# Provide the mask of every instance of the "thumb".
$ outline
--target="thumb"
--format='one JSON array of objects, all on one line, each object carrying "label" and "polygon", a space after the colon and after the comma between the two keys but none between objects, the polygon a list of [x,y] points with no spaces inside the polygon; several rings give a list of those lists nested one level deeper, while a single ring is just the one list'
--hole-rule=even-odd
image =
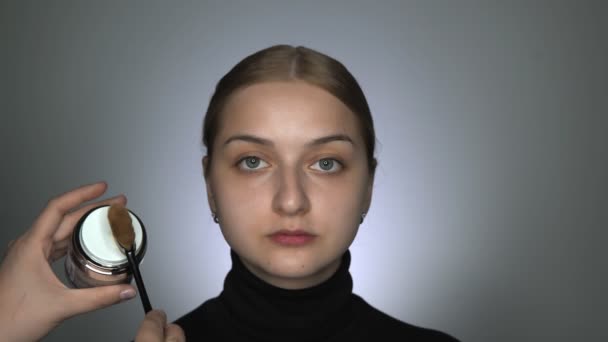
[{"label": "thumb", "polygon": [[164,328],[166,324],[167,317],[164,311],[157,309],[151,311],[145,315],[144,319],[140,325],[135,340],[137,342],[144,342],[149,341],[159,342],[164,340]]},{"label": "thumb", "polygon": [[184,332],[181,327],[175,324],[170,324],[166,326],[165,331],[165,342],[182,342],[186,341],[186,340]]},{"label": "thumb", "polygon": [[111,285],[82,289],[72,289],[68,290],[67,298],[64,302],[64,316],[69,317],[99,309],[128,300],[136,296],[136,291],[134,287],[130,285]]}]

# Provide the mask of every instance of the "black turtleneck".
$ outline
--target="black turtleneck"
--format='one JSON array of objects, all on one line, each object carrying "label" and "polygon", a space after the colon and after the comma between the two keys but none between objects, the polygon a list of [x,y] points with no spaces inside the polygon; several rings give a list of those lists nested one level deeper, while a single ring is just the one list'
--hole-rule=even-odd
[{"label": "black turtleneck", "polygon": [[350,260],[349,250],[345,253],[339,268],[327,281],[310,288],[294,290],[283,289],[264,282],[248,270],[235,253],[231,250],[232,266],[225,279],[224,288],[220,295],[207,301],[175,322],[183,328],[187,341],[224,341],[237,342],[244,341],[259,342],[290,341],[328,342],[349,341],[458,341],[452,337],[442,332],[415,326],[402,322],[376,309],[352,292],[353,282],[349,272]]}]

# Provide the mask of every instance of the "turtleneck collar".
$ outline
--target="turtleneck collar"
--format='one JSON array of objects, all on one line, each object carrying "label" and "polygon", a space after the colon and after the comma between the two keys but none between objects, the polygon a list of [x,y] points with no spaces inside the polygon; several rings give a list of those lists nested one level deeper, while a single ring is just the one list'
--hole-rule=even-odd
[{"label": "turtleneck collar", "polygon": [[235,326],[241,328],[254,339],[258,338],[265,341],[283,341],[287,339],[294,341],[308,341],[323,340],[331,337],[333,333],[344,329],[352,319],[351,299],[353,283],[349,272],[350,260],[350,252],[346,251],[338,269],[329,279],[318,285],[304,289],[290,290],[277,287],[267,283],[256,276],[247,269],[235,252],[231,249],[232,267],[225,279],[223,291],[220,296],[220,300],[230,313],[235,322]]}]

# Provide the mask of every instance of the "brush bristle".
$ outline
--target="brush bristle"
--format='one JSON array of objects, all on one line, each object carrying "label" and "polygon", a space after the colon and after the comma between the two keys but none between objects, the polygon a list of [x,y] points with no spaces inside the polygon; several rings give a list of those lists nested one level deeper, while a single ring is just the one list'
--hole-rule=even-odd
[{"label": "brush bristle", "polygon": [[108,217],[113,235],[118,244],[123,248],[128,251],[133,247],[135,236],[131,218],[128,210],[123,206],[119,204],[112,204],[108,211]]}]

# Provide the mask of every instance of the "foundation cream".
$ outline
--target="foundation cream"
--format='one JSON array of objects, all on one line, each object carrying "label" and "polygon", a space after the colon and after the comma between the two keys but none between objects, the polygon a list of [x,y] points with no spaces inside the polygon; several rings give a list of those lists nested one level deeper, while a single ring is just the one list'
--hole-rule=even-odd
[{"label": "foundation cream", "polygon": [[[125,283],[130,283],[132,279],[132,274],[130,270],[127,258],[114,239],[108,217],[109,205],[103,205],[90,210],[81,218],[75,227],[69,242],[67,254],[65,260],[65,270],[68,280],[74,288],[84,288]],[[135,234],[136,259],[140,265],[146,252],[147,238],[145,228],[139,217],[129,210]]]}]

